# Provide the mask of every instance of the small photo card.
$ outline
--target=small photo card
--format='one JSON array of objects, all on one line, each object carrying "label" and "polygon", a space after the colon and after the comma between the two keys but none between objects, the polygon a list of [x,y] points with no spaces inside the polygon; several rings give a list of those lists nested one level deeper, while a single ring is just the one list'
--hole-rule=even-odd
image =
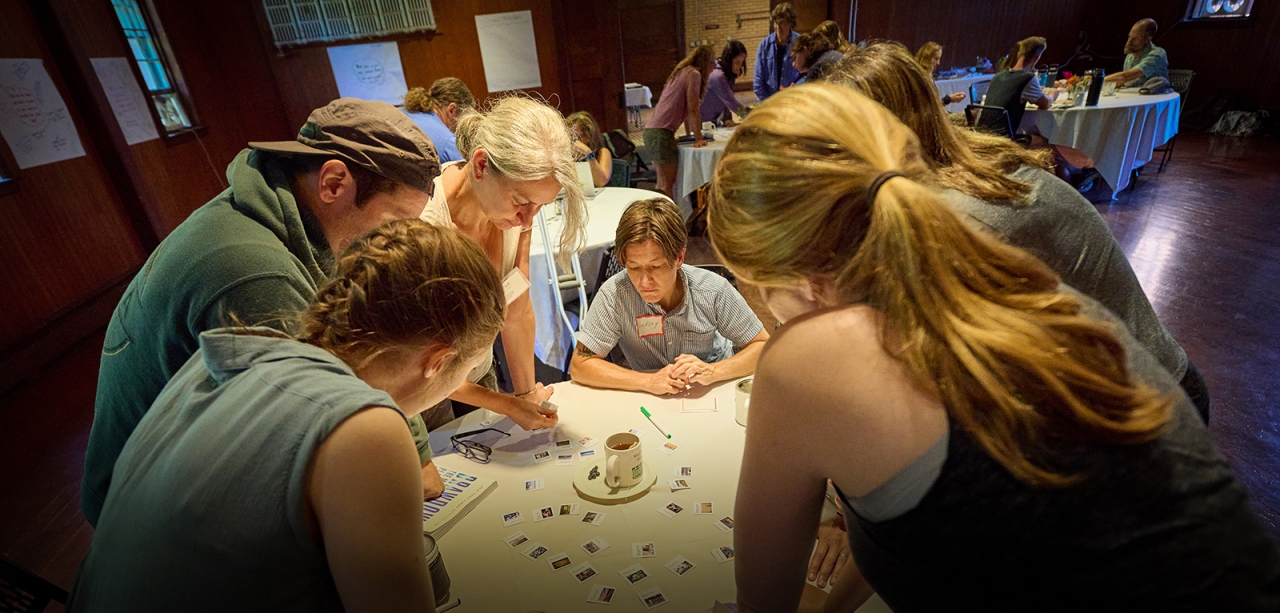
[{"label": "small photo card", "polygon": [[522,523],[525,521],[521,512],[519,511],[512,511],[502,515],[502,519],[504,527],[508,527]]},{"label": "small photo card", "polygon": [[580,583],[584,582],[598,575],[598,573],[589,562],[585,562],[569,570],[571,575]]},{"label": "small photo card", "polygon": [[734,520],[730,517],[726,516],[716,521],[715,524],[721,531],[727,533],[734,529]]},{"label": "small photo card", "polygon": [[713,396],[706,396],[699,398],[683,398],[681,410],[684,413],[695,413],[718,412],[717,398]]},{"label": "small photo card", "polygon": [[551,519],[555,517],[554,507],[547,506],[535,510],[534,513],[535,523]]},{"label": "small photo card", "polygon": [[638,437],[643,436],[646,431],[643,429],[637,428],[633,428],[628,431]]},{"label": "small photo card", "polygon": [[540,464],[549,461],[553,459],[550,451],[543,450],[533,453],[533,460],[535,464]]},{"label": "small photo card", "polygon": [[693,475],[693,467],[689,466],[679,466],[674,469],[674,476],[678,478],[689,477]]},{"label": "small photo card", "polygon": [[603,520],[607,514],[603,512],[595,511],[589,511],[585,513],[580,521],[581,523],[599,526],[602,524]]},{"label": "small photo card", "polygon": [[690,489],[690,486],[687,480],[683,479],[676,479],[670,480],[668,482],[670,488],[673,492],[681,490]]},{"label": "small photo card", "polygon": [[668,600],[660,587],[655,587],[637,594],[647,610],[661,606],[668,603]]},{"label": "small photo card", "polygon": [[533,491],[540,490],[544,488],[545,482],[543,478],[534,479],[526,480],[524,487],[525,491]]},{"label": "small photo card", "polygon": [[634,585],[648,578],[649,576],[645,569],[641,565],[637,563],[618,572],[630,585]]},{"label": "small photo card", "polygon": [[535,542],[528,547],[522,554],[528,559],[536,561],[548,553],[548,548],[540,543]]},{"label": "small photo card", "polygon": [[577,515],[579,512],[579,505],[575,503],[568,504],[563,504],[559,505],[557,514],[558,516],[573,515]]},{"label": "small photo card", "polygon": [[560,439],[555,441],[555,448],[558,450],[566,450],[570,449],[572,445],[572,441],[569,439]]},{"label": "small photo card", "polygon": [[616,588],[598,584],[594,584],[587,597],[587,602],[591,603],[609,605],[617,592]]},{"label": "small photo card", "polygon": [[593,556],[606,549],[610,548],[610,544],[600,537],[596,537],[580,545],[580,547],[590,555]]},{"label": "small photo card", "polygon": [[711,553],[718,563],[723,563],[732,560],[734,557],[734,551],[732,546],[727,545],[711,550]]},{"label": "small photo card", "polygon": [[666,568],[678,576],[683,576],[693,569],[696,566],[684,556],[681,555],[674,558],[664,565]]},{"label": "small photo card", "polygon": [[518,532],[504,538],[504,541],[510,549],[514,549],[530,541],[529,538],[522,532]]},{"label": "small photo card", "polygon": [[656,557],[656,546],[654,542],[640,542],[636,543],[632,543],[632,554],[633,558],[649,558]]},{"label": "small photo card", "polygon": [[568,453],[566,454],[557,454],[555,462],[555,465],[560,466],[569,466],[573,464],[574,453]]},{"label": "small photo card", "polygon": [[694,503],[694,514],[714,514],[714,507],[713,502],[707,501]]},{"label": "small photo card", "polygon": [[684,508],[674,502],[670,502],[658,508],[658,512],[669,518],[673,518],[680,513],[684,511]]},{"label": "small photo card", "polygon": [[587,449],[579,452],[579,457],[582,461],[586,461],[596,454],[595,449]]},{"label": "small photo card", "polygon": [[548,563],[552,571],[557,571],[567,567],[572,563],[569,558],[565,553],[560,553],[554,554],[547,558]]},{"label": "small photo card", "polygon": [[659,449],[663,452],[669,455],[673,454],[679,447],[679,446],[669,441],[662,445]]},{"label": "small photo card", "polygon": [[577,440],[577,445],[584,448],[588,448],[594,445],[597,441],[593,437],[589,436],[585,436]]}]

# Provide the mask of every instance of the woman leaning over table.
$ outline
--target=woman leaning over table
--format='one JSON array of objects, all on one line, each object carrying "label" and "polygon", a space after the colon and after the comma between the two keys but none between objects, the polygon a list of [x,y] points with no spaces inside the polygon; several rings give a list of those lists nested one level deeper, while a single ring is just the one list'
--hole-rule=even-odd
[{"label": "woman leaning over table", "polygon": [[573,148],[576,160],[580,162],[588,162],[592,172],[594,187],[603,187],[608,184],[612,174],[612,153],[606,145],[603,137],[593,116],[588,111],[578,111],[567,117],[566,122],[573,138]]},{"label": "woman leaning over table", "polygon": [[336,270],[301,317],[299,340],[267,328],[225,328],[201,334],[199,351],[172,378],[125,445],[91,545],[71,589],[67,610],[100,612],[241,611],[434,611],[434,598],[421,537],[422,476],[406,419],[444,398],[481,361],[503,324],[505,307],[498,277],[475,242],[457,232],[410,219],[387,224],[354,242],[338,260]]},{"label": "woman leaning over table", "polygon": [[939,196],[914,134],[883,108],[850,88],[813,83],[783,91],[754,110],[729,142],[713,183],[708,223],[714,248],[737,276],[760,287],[765,302],[784,325],[767,346],[758,365],[737,498],[735,538],[738,605],[743,611],[795,611],[804,583],[805,566],[829,478],[845,504],[854,555],[824,606],[826,611],[853,611],[875,590],[896,613],[950,610],[1198,610],[1273,611],[1280,607],[1280,556],[1248,506],[1247,497],[1174,379],[1099,304],[1061,284],[1052,271],[1029,254],[969,228]]},{"label": "woman leaning over table", "polygon": [[713,65],[713,50],[708,44],[696,48],[677,64],[665,83],[660,98],[644,129],[644,145],[656,168],[658,190],[670,197],[674,197],[673,191],[678,167],[679,152],[674,132],[683,122],[688,133],[694,136],[694,147],[703,147],[706,143],[703,138],[700,115],[700,106]]},{"label": "woman leaning over table", "polygon": [[700,106],[701,121],[712,121],[724,126],[734,126],[733,113],[743,107],[734,94],[736,79],[744,74],[747,50],[742,41],[730,40],[725,45],[707,82],[705,95]]},{"label": "woman leaning over table", "polygon": [[879,43],[850,52],[829,78],[834,83],[853,87],[889,109],[919,137],[925,162],[935,172],[947,203],[980,227],[993,232],[1015,246],[1027,250],[1050,266],[1067,284],[1099,301],[1127,325],[1131,333],[1160,361],[1188,393],[1207,424],[1209,419],[1209,395],[1203,379],[1178,343],[1161,324],[1113,234],[1092,204],[1067,184],[1049,172],[1052,167],[1047,150],[1029,151],[1008,140],[953,126],[942,107],[929,100],[934,91],[930,80],[899,43]]},{"label": "woman leaning over table", "polygon": [[[559,253],[571,253],[584,241],[586,216],[584,200],[577,178],[572,145],[564,118],[554,108],[526,97],[514,96],[501,99],[486,111],[460,117],[455,137],[464,161],[444,165],[421,219],[440,226],[455,227],[478,242],[501,277],[529,276],[530,231],[537,212],[563,189],[565,198]],[[501,337],[515,395],[499,394],[492,359],[469,374],[467,382],[449,397],[451,401],[488,409],[506,416],[526,430],[553,427],[557,422],[556,414],[541,405],[554,391],[535,381],[534,362],[535,319],[529,292],[511,297]],[[453,408],[445,401],[424,418],[429,429],[453,419]]]}]

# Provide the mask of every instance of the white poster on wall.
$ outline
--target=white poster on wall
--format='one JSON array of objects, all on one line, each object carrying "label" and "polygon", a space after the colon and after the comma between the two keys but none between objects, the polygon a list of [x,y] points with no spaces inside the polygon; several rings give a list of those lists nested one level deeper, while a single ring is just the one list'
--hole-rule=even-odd
[{"label": "white poster on wall", "polygon": [[408,90],[397,43],[389,42],[333,47],[327,48],[333,72],[340,96],[382,101],[399,106]]},{"label": "white poster on wall", "polygon": [[480,47],[488,91],[493,92],[542,87],[531,12],[527,10],[475,16]]},{"label": "white poster on wall", "polygon": [[40,59],[7,59],[0,59],[0,133],[9,145],[19,167],[24,169],[83,156],[85,152],[68,109]]},{"label": "white poster on wall", "polygon": [[105,58],[91,58],[91,62],[127,143],[131,145],[159,138],[155,123],[149,111],[148,103],[131,69],[130,60],[124,57],[109,57]]}]

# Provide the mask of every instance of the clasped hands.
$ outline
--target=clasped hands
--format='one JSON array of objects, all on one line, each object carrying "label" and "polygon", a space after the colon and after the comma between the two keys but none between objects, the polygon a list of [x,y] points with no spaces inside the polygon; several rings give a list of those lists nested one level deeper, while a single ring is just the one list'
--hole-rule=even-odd
[{"label": "clasped hands", "polygon": [[714,364],[707,364],[694,355],[682,354],[676,358],[675,362],[649,375],[647,391],[656,395],[667,395],[677,393],[684,390],[693,384],[708,385],[716,382],[716,368]]}]

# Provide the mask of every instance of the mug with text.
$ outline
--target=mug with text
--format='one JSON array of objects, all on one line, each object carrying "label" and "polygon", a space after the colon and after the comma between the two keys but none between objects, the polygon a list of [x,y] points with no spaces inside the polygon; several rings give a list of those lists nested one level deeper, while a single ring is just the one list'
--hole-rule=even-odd
[{"label": "mug with text", "polygon": [[605,440],[605,484],[612,488],[627,488],[635,486],[641,481],[643,474],[643,464],[640,438],[631,432],[614,434]]}]

